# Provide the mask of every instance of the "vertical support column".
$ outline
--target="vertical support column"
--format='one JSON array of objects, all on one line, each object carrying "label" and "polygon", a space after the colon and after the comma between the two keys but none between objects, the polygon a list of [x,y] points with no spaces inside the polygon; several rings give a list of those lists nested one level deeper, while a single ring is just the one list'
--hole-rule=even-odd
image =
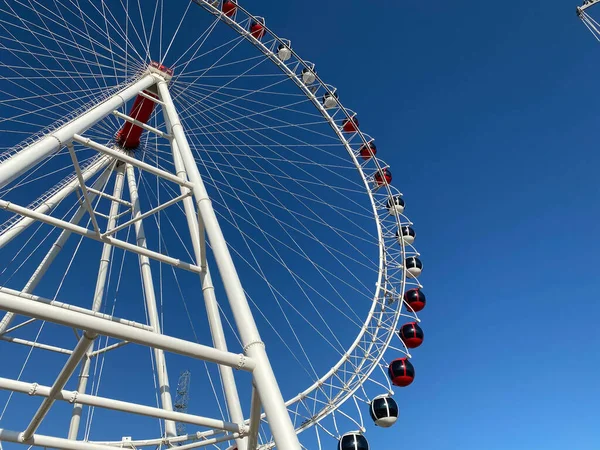
[{"label": "vertical support column", "polygon": [[[41,280],[56,257],[60,252],[66,243],[72,232],[64,229],[31,277],[23,289],[22,293],[32,293],[35,288]],[[92,185],[94,189],[101,190],[107,181],[112,172],[112,168],[104,171]],[[14,318],[15,314],[8,311],[0,321],[0,336],[6,331]],[[78,224],[84,216],[87,211],[85,207],[81,205],[71,219],[69,223]],[[94,198],[95,194],[91,193],[89,198]]]},{"label": "vertical support column", "polygon": [[[103,245],[98,272],[97,281],[94,294],[92,306],[92,311],[96,312],[100,310],[103,300],[106,281],[108,274],[111,255],[113,248],[110,244],[106,243]],[[115,182],[112,195],[116,199],[111,202],[107,227],[108,230],[115,228],[120,205],[118,201],[122,196],[124,181],[125,164],[121,163],[117,163]],[[78,435],[83,408],[83,405],[79,403],[74,403],[71,420],[69,428],[68,439],[72,440],[76,440]],[[78,393],[85,393],[89,376],[91,364],[91,347],[87,352],[83,361],[79,378],[77,390]]]},{"label": "vertical support column", "polygon": [[[140,268],[150,324],[156,333],[161,333],[161,330],[157,307],[153,281],[149,258],[143,255],[139,255]],[[155,362],[156,366],[159,385],[162,408],[169,411],[173,410],[172,396],[171,396],[164,351],[160,349],[154,349]],[[126,171],[130,196],[130,200],[133,206],[132,214],[132,218],[135,219],[142,215],[141,211],[137,185],[135,178],[135,173],[132,165],[126,163]],[[134,225],[136,234],[137,245],[143,248],[147,248],[146,239],[142,220],[138,220]],[[176,436],[176,422],[169,420],[165,420],[165,429],[167,438]]]},{"label": "vertical support column", "polygon": [[[183,201],[187,221],[197,265],[201,267],[200,279],[209,325],[214,346],[219,350],[228,351],[224,332],[214,288],[201,241],[205,230],[200,230],[197,213],[192,197],[186,197]],[[241,424],[245,421],[232,368],[228,366],[218,365],[232,422]],[[179,152],[179,148],[176,140],[171,141],[176,173],[178,177],[188,181],[183,161]],[[247,438],[238,438],[236,442],[238,450],[247,450]],[[172,133],[170,123],[166,117],[168,133]],[[187,193],[188,189],[181,186],[181,194]]]},{"label": "vertical support column", "polygon": [[171,125],[173,137],[176,141],[190,181],[194,186],[193,190],[195,201],[208,236],[246,354],[256,360],[256,367],[253,372],[254,382],[264,408],[277,447],[283,450],[302,450],[273,371],[250,308],[225,240],[209,198],[175,107],[166,81],[162,80],[157,83],[160,98],[164,102],[163,110]]}]

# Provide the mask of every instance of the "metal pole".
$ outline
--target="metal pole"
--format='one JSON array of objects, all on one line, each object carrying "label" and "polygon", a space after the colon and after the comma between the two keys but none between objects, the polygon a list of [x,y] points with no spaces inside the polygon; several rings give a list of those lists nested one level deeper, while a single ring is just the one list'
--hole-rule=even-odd
[{"label": "metal pole", "polygon": [[[108,398],[84,394],[74,391],[61,390],[55,393],[55,399],[67,402],[72,402],[74,398],[80,403],[91,406],[119,411],[151,417],[174,420],[198,426],[240,433],[245,432],[246,428],[243,424],[235,424],[215,419],[178,412],[167,411],[163,409],[144,405],[116,400]],[[52,388],[34,383],[30,383],[3,378],[0,378],[0,389],[48,398],[51,394]]]},{"label": "metal pole", "polygon": [[[150,324],[156,333],[160,334],[161,330],[149,257],[142,255],[138,255],[149,320]],[[155,363],[159,384],[161,403],[164,410],[173,411],[172,397],[171,396],[166,362],[163,350],[159,349],[154,349]],[[127,164],[126,166],[127,178],[130,196],[130,200],[133,206],[132,211],[132,218],[137,219],[142,215],[133,165]],[[142,220],[137,220],[134,225],[136,236],[137,245],[142,248],[147,248],[146,239]],[[176,427],[176,423],[172,420],[165,420],[165,432],[167,438],[177,436]]]},{"label": "metal pole", "polygon": [[[206,256],[201,248],[201,240],[205,230],[200,231],[196,209],[192,198],[188,196],[183,200],[184,208],[197,265],[201,266],[200,278],[213,344],[218,350],[228,351],[227,345],[213,285],[208,265],[206,263]],[[220,364],[219,369],[232,422],[244,423],[244,417],[232,368]],[[187,181],[187,177],[176,139],[171,141],[175,168],[177,176]],[[238,450],[247,450],[247,438],[238,438],[236,442]],[[186,194],[190,190],[181,186],[181,195]],[[169,134],[172,133],[168,118],[166,121]]]},{"label": "metal pole", "polygon": [[23,441],[29,440],[33,435],[45,417],[55,401],[55,397],[64,387],[91,345],[98,335],[93,332],[84,331],[83,335],[55,381],[50,391],[48,396],[42,403],[24,432],[22,436]]},{"label": "metal pole", "polygon": [[102,119],[124,105],[129,100],[134,97],[141,91],[150,87],[156,82],[156,77],[148,73],[132,84],[98,104],[85,113],[43,137],[39,140],[23,149],[0,164],[0,188],[2,188],[45,158],[56,152],[73,139],[74,134],[81,134]]},{"label": "metal pole", "polygon": [[[71,234],[70,230],[64,230],[57,239],[29,280],[23,289],[22,293],[31,293],[39,283],[54,260],[64,246]],[[0,321],[0,336],[4,333],[14,318],[14,314],[8,311]],[[113,170],[105,170],[98,178],[93,185],[96,188],[102,188],[105,184],[112,171]],[[80,206],[69,222],[74,225],[78,224],[85,214],[86,210],[84,206]],[[23,220],[31,220],[33,223],[33,219],[26,218]],[[91,199],[95,195],[92,192]]]},{"label": "metal pole", "polygon": [[[97,281],[92,304],[92,311],[97,312],[100,310],[102,304],[106,282],[109,270],[109,265],[113,248],[109,243],[104,243],[102,250],[98,272]],[[109,218],[107,226],[107,230],[114,228],[119,214],[120,200],[122,195],[124,182],[124,173],[125,165],[121,163],[117,166],[114,186],[112,195],[114,199],[111,203],[109,213]],[[92,349],[89,348],[82,365],[79,377],[77,392],[85,394],[91,365],[91,355]],[[76,440],[78,435],[83,406],[80,402],[76,402],[73,407],[73,411],[69,428],[68,439]]]},{"label": "metal pole", "polygon": [[[42,201],[40,205],[33,210],[42,213],[47,213],[53,209],[65,198],[76,190],[80,184],[76,176],[74,179],[62,187],[53,195],[47,199]],[[34,219],[23,217],[17,221],[0,234],[0,249],[11,241],[17,236],[28,228],[31,224],[36,223]],[[82,171],[83,180],[87,181],[110,162],[113,158],[108,158],[103,155],[100,155],[97,162],[93,163]],[[93,198],[91,194],[89,199]],[[64,179],[61,183],[65,183]]]},{"label": "metal pole", "polygon": [[115,320],[99,317],[75,310],[67,309],[16,295],[0,289],[0,309],[11,311],[15,313],[75,328],[83,329],[105,335],[143,345],[214,363],[228,365],[237,369],[250,372],[254,371],[256,365],[254,360],[242,354],[237,354],[221,351],[211,347],[168,336]]},{"label": "metal pole", "polygon": [[265,411],[277,447],[283,450],[302,450],[273,371],[255,322],[228,248],[206,190],[169,91],[167,82],[163,79],[157,83],[160,99],[164,102],[163,111],[170,121],[174,138],[177,142],[189,179],[193,184],[194,197],[208,236],[244,348],[245,353],[255,359],[257,365],[253,372],[255,384]]},{"label": "metal pole", "polygon": [[251,407],[249,425],[248,446],[248,450],[256,450],[258,443],[258,433],[260,428],[261,414],[261,405],[260,398],[254,385],[252,391]]}]

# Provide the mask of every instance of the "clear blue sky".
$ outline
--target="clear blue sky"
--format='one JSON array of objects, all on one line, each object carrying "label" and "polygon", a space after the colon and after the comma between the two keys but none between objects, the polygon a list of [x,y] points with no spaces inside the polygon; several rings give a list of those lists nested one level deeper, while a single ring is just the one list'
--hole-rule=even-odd
[{"label": "clear blue sky", "polygon": [[[368,429],[371,449],[468,450],[590,450],[600,448],[597,414],[600,393],[595,356],[600,341],[595,322],[600,313],[596,256],[600,251],[597,235],[600,155],[594,150],[600,136],[597,126],[596,75],[600,57],[600,45],[575,16],[575,2],[553,0],[526,2],[384,2],[374,1],[320,2],[248,1],[243,4],[255,14],[266,16],[268,24],[279,36],[289,38],[301,56],[316,63],[320,77],[337,87],[345,105],[359,112],[361,127],[377,139],[379,153],[392,167],[395,185],[404,193],[409,215],[419,236],[416,244],[425,266],[422,279],[429,303],[421,315],[426,343],[412,354],[418,377],[410,387],[396,391],[402,417],[393,429]],[[129,383],[117,387],[126,392]]]},{"label": "clear blue sky", "polygon": [[256,3],[279,33],[291,37],[298,52],[317,62],[320,74],[339,88],[346,104],[361,112],[361,125],[377,138],[378,147],[394,171],[396,185],[403,191],[418,233],[418,247],[426,268],[422,279],[428,295],[428,308],[421,314],[427,342],[415,352],[416,382],[398,394],[402,418],[394,429],[369,432],[373,449],[414,448],[425,450],[565,449],[582,450],[600,448],[597,414],[600,391],[597,382],[599,287],[597,269],[600,179],[598,175],[598,90],[594,83],[600,58],[600,45],[575,16],[576,2],[554,0],[521,2],[392,2],[287,2],[270,0]]}]

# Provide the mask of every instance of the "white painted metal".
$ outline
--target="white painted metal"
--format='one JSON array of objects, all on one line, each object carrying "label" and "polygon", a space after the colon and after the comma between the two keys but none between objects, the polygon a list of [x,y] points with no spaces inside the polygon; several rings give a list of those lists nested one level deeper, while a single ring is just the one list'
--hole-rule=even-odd
[{"label": "white painted metal", "polygon": [[254,385],[252,391],[251,407],[249,423],[250,425],[248,440],[248,450],[256,450],[258,442],[258,433],[260,428],[261,414],[261,405],[260,398],[257,391]]},{"label": "white painted metal", "polygon": [[[40,205],[34,209],[37,212],[45,214],[52,210],[66,197],[75,191],[79,186],[79,181],[75,176],[71,181],[58,190],[55,194],[42,201]],[[28,228],[32,224],[36,221],[30,218],[21,218],[5,230],[0,235],[0,248],[3,247]],[[108,165],[111,159],[100,155],[95,162],[91,164],[82,171],[82,176],[85,181],[89,180],[93,176]]]},{"label": "white painted metal", "polygon": [[66,354],[68,355],[72,354],[73,351],[62,348],[54,346],[43,344],[40,343],[18,338],[8,336],[0,335],[0,340],[2,340],[13,343],[33,347],[58,353]]},{"label": "white painted metal", "polygon": [[158,129],[150,126],[131,117],[118,111],[113,111],[113,114],[118,117],[139,127],[151,132],[161,137],[165,138],[169,138],[170,136]]},{"label": "white painted metal", "polygon": [[152,327],[133,321],[119,318],[106,314],[98,312],[94,312],[88,309],[41,297],[21,291],[14,290],[6,287],[0,287],[0,293],[5,293],[17,297],[37,302],[48,304],[57,308],[73,311],[83,314],[92,316],[117,323],[144,330],[153,331]]},{"label": "white painted metal", "polygon": [[600,1],[600,0],[585,0],[582,6],[581,6],[577,8],[579,11],[583,11],[592,6]]},{"label": "white painted metal", "polygon": [[49,224],[104,243],[109,243],[114,246],[140,255],[144,255],[167,264],[193,272],[200,273],[201,271],[200,267],[184,262],[178,259],[169,257],[160,253],[147,249],[138,246],[109,236],[100,236],[92,230],[55,218],[45,214],[41,214],[18,205],[0,199],[0,209],[4,209],[24,216],[33,218],[41,222]]},{"label": "white painted metal", "polygon": [[254,381],[266,414],[276,445],[283,450],[301,450],[300,444],[266,352],[232,259],[194,158],[165,80],[161,80],[157,83],[160,99],[164,102],[163,111],[168,119],[189,179],[193,186],[194,198],[208,236],[243,345],[245,353],[257,362],[253,373]]},{"label": "white painted metal", "polygon": [[33,435],[27,442],[23,441],[23,434],[24,433],[0,428],[0,441],[3,441],[43,448],[43,447],[64,450],[122,450],[123,446],[107,446],[94,444],[81,441],[75,441],[59,438],[43,435]]},{"label": "white painted metal", "polygon": [[[77,403],[91,406],[136,414],[163,419],[167,419],[171,421],[177,421],[202,427],[206,427],[214,429],[240,433],[246,433],[246,428],[243,424],[239,424],[183,413],[127,402],[96,396],[81,393],[77,391],[70,391],[62,390],[55,393],[54,399],[72,403],[76,401]],[[52,393],[52,388],[47,386],[43,386],[36,383],[30,383],[4,378],[0,378],[0,389],[13,391],[34,396],[49,398]]]},{"label": "white painted metal", "polygon": [[[23,289],[22,293],[31,293],[39,283],[54,260],[60,252],[71,234],[71,232],[66,230],[61,233],[38,267],[32,275]],[[14,318],[14,313],[7,312],[0,322],[0,335],[3,334]],[[105,170],[98,178],[92,186],[99,188],[104,186],[112,170]],[[80,206],[69,222],[75,225],[82,219],[86,211],[85,206]],[[22,220],[28,220],[33,223],[34,220],[30,218],[25,218]]]},{"label": "white painted metal", "polygon": [[[212,338],[214,347],[224,352],[228,350],[217,301],[209,267],[206,263],[205,249],[201,244],[204,240],[204,229],[200,229],[197,212],[192,198],[186,195],[192,191],[180,185],[181,194],[186,196],[183,202],[186,217],[197,265],[201,266],[200,280]],[[223,384],[226,400],[231,417],[234,422],[242,423],[244,418],[234,375],[230,367],[220,365],[219,369]],[[171,141],[175,170],[178,176],[187,182],[187,175],[183,161],[180,154],[176,139]],[[247,450],[247,443],[245,437],[236,440],[238,450]],[[166,118],[167,128],[171,135],[172,131],[168,118]]]},{"label": "white painted metal", "polygon": [[[106,281],[109,271],[110,259],[112,251],[112,246],[108,243],[103,244],[95,290],[93,298],[91,311],[96,312],[100,311],[103,301]],[[109,213],[109,217],[107,225],[107,229],[114,228],[119,213],[120,201],[122,195],[124,182],[124,164],[120,164],[115,169],[115,179],[112,196],[114,199],[111,203]],[[83,361],[79,377],[77,392],[81,394],[85,394],[90,371],[92,350],[90,347]],[[68,439],[77,440],[83,407],[80,401],[73,404],[73,410],[68,433]]]},{"label": "white painted metal", "polygon": [[95,214],[85,183],[81,169],[74,150],[72,142],[67,144],[68,150],[72,160],[75,170],[77,178],[79,182],[79,187],[82,193],[84,206],[85,206],[90,216],[93,227],[97,234],[100,234],[100,230]]},{"label": "white painted metal", "polygon": [[188,182],[183,181],[175,175],[151,165],[143,162],[132,157],[120,150],[116,150],[97,143],[90,139],[76,134],[72,139],[81,144],[93,149],[99,152],[113,157],[140,169],[167,180],[192,189],[192,184]]},{"label": "white painted metal", "polygon": [[[158,313],[151,267],[149,258],[144,255],[138,255],[139,261],[145,300],[146,301],[149,323],[157,334],[161,333],[160,319]],[[134,224],[137,245],[142,248],[146,248],[146,240],[143,222],[140,217],[142,215],[133,165],[126,164],[126,172],[131,202],[133,206],[132,211],[132,217],[136,220]],[[154,361],[159,384],[159,390],[162,408],[168,411],[173,411],[173,406],[168,377],[167,366],[163,349],[154,348]],[[165,433],[167,438],[177,436],[176,425],[174,421],[170,420],[165,420]]]},{"label": "white painted metal", "polygon": [[98,335],[95,332],[85,331],[54,383],[47,396],[38,409],[22,436],[23,441],[28,441],[33,435],[49,411],[55,400],[56,395],[62,390],[81,361],[85,356],[89,348]]},{"label": "white painted metal", "polygon": [[248,356],[221,351],[214,348],[146,330],[107,319],[86,314],[78,311],[66,309],[32,300],[9,293],[2,289],[0,293],[0,308],[9,311],[26,316],[32,317],[75,328],[83,329],[103,335],[112,337],[194,358],[200,359],[210,362],[227,365],[237,369],[252,372],[255,368],[256,364],[255,360]]},{"label": "white painted metal", "polygon": [[45,136],[36,142],[26,147],[8,159],[0,163],[0,189],[23,173],[53,153],[57,151],[72,140],[74,135],[82,133],[116,109],[120,108],[129,100],[137,95],[141,91],[156,83],[153,75],[149,73],[116,94],[103,101],[85,113]]},{"label": "white painted metal", "polygon": [[170,200],[126,222],[116,227],[107,227],[107,231],[103,235],[105,236],[114,234],[121,230],[126,228],[135,223],[153,215],[169,207],[190,196],[191,192],[186,189],[188,192]]}]

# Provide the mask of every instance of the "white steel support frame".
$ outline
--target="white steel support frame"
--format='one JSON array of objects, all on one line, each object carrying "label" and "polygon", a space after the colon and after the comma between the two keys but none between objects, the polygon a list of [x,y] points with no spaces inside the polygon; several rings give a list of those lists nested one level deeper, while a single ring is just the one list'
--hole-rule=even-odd
[{"label": "white steel support frame", "polygon": [[80,116],[55,130],[34,143],[28,146],[0,164],[0,188],[2,188],[29,169],[37,164],[50,155],[60,150],[63,146],[72,141],[75,134],[81,134],[115,110],[125,105],[127,101],[133,98],[141,91],[156,83],[156,77],[148,72],[138,80],[119,92],[108,98]]},{"label": "white steel support frame", "polygon": [[[97,280],[92,303],[92,311],[96,312],[100,311],[103,301],[107,276],[108,276],[111,255],[113,248],[110,244],[105,243],[103,245],[98,272]],[[124,182],[124,164],[120,163],[115,170],[115,180],[110,208],[107,229],[111,229],[115,227],[117,219],[119,213],[120,201],[122,195]],[[79,394],[85,394],[90,371],[92,352],[92,348],[89,348],[83,361],[79,378],[77,392]],[[83,408],[83,404],[75,401],[74,405],[68,435],[68,439],[73,440],[77,439]]]},{"label": "white steel support frame", "polygon": [[[201,267],[200,279],[213,343],[218,350],[228,351],[227,345],[209,267],[206,261],[204,229],[200,229],[197,210],[192,199],[188,194],[192,191],[180,185],[181,194],[186,196],[183,200],[184,209],[189,229],[197,265]],[[232,368],[219,364],[219,368],[228,407],[231,416],[231,420],[237,423],[243,423],[244,418]],[[177,142],[174,138],[171,142],[175,169],[177,176],[188,182],[187,175]],[[236,441],[237,450],[247,450],[247,440],[239,437]],[[172,128],[167,116],[165,122],[169,133],[172,134]]]},{"label": "white steel support frame", "polygon": [[173,139],[176,143],[189,180],[193,185],[192,189],[199,214],[209,239],[244,349],[245,354],[253,359],[257,364],[253,372],[253,381],[265,411],[275,443],[281,450],[301,450],[300,444],[273,371],[242,286],[210,200],[172,99],[166,80],[162,79],[157,84],[160,99],[163,103],[163,113],[169,122]]},{"label": "white steel support frame", "polygon": [[[138,256],[149,322],[155,333],[161,334],[161,329],[149,257],[140,254]],[[142,214],[140,206],[137,184],[135,177],[134,167],[130,164],[126,164],[126,172],[131,203],[132,203],[132,218],[136,221],[134,225],[136,236],[136,242],[139,247],[146,248],[146,240],[143,222],[140,218]],[[154,349],[154,359],[159,385],[159,389],[162,408],[168,411],[173,411],[173,406],[164,351],[161,349]],[[165,420],[165,433],[167,438],[169,438],[177,436],[176,425],[174,421],[170,420]]]},{"label": "white steel support frame", "polygon": [[[54,260],[60,252],[71,234],[69,230],[63,230],[59,236],[38,267],[32,275],[23,289],[22,293],[31,293],[39,283]],[[112,169],[106,169],[93,184],[94,190],[89,196],[92,200],[98,191],[96,188],[102,188],[106,183],[111,173]],[[14,318],[14,313],[7,312],[0,322],[0,335],[4,334]],[[86,212],[85,206],[81,205],[72,217],[69,223],[76,225],[80,222]],[[71,186],[67,185],[55,195],[65,197],[71,192]],[[19,224],[20,227],[24,227],[23,221],[27,220],[33,223],[34,219],[25,218],[16,222],[15,226]],[[14,233],[11,238],[11,241],[18,234]],[[107,164],[111,161],[107,160]],[[69,191],[68,193],[62,191]]]}]

